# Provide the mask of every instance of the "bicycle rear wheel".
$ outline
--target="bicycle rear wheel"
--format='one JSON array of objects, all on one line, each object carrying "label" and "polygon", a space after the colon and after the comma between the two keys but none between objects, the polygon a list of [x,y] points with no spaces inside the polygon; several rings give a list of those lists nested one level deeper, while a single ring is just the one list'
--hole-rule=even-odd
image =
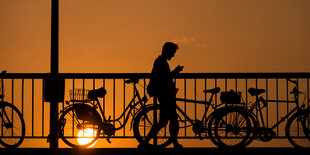
[{"label": "bicycle rear wheel", "polygon": [[15,148],[19,146],[23,141],[25,136],[25,123],[21,113],[20,112],[15,106],[9,103],[3,102],[1,102],[0,105],[0,125],[1,123],[0,130],[0,144],[7,148]]},{"label": "bicycle rear wheel", "polygon": [[[60,117],[58,124],[58,128],[59,136],[66,144],[72,147],[76,148],[81,147],[79,148],[91,147],[97,140],[99,136],[101,129],[101,119],[98,119],[98,121],[89,121],[79,118],[76,112],[78,107],[76,107],[72,106],[63,112],[63,113]],[[86,112],[93,115],[98,112],[94,110],[92,111],[88,111]],[[93,119],[91,120],[95,120],[97,119]]]},{"label": "bicycle rear wheel", "polygon": [[242,148],[249,144],[249,141],[251,137],[252,131],[252,123],[249,117],[249,112],[248,114],[245,110],[238,108],[230,108],[226,109],[221,109],[223,110],[219,115],[215,116],[214,125],[213,127],[209,127],[214,131],[210,132],[214,137],[216,141],[215,140],[217,146],[223,148]]},{"label": "bicycle rear wheel", "polygon": [[[159,111],[160,113],[159,106],[161,105],[157,105],[156,108],[154,106],[148,107],[143,110],[137,114],[137,115],[134,119],[133,129],[135,138],[136,138],[139,143],[143,142],[150,131],[154,125],[154,114],[156,111],[157,117],[157,124],[159,121]],[[152,137],[148,143],[149,144],[155,148],[163,148],[171,144],[172,143],[172,139],[169,133],[169,122],[167,126],[163,128],[158,132],[156,137]]]},{"label": "bicycle rear wheel", "polygon": [[291,144],[296,147],[299,148],[310,148],[309,128],[310,124],[310,118],[309,120],[310,111],[308,108],[307,110],[303,110],[299,112],[294,114],[288,121],[286,125],[285,132],[286,136]]}]

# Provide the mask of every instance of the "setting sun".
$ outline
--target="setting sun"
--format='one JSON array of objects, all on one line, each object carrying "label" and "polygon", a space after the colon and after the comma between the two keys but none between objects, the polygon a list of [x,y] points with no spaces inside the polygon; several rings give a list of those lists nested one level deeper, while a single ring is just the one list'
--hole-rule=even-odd
[{"label": "setting sun", "polygon": [[[96,131],[92,131],[94,130],[90,128],[85,128],[87,129],[81,130],[78,132],[78,142],[80,145],[84,145],[92,141],[93,139],[94,138],[90,138],[96,135]],[[91,147],[96,144],[97,141],[96,141],[91,145],[87,147]]]}]

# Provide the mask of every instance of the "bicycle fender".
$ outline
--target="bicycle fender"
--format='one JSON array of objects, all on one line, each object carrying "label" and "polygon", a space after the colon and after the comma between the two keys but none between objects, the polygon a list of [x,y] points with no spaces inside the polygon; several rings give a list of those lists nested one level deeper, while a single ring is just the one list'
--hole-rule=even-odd
[{"label": "bicycle fender", "polygon": [[217,109],[213,112],[211,114],[212,116],[219,117],[229,111],[235,110],[239,110],[245,112],[247,114],[251,115],[251,114],[247,109],[242,106],[234,106],[232,107],[222,107],[218,109]]},{"label": "bicycle fender", "polygon": [[2,108],[8,104],[12,104],[11,103],[3,101],[2,103],[1,101],[0,108]]},{"label": "bicycle fender", "polygon": [[[133,120],[132,118],[130,125],[131,123],[130,131],[132,129],[135,117],[143,110],[150,107],[154,106],[154,104],[148,104],[146,105],[144,106],[146,107],[143,107],[137,110],[133,115]],[[161,105],[158,105],[160,104],[156,105],[158,107]]]}]

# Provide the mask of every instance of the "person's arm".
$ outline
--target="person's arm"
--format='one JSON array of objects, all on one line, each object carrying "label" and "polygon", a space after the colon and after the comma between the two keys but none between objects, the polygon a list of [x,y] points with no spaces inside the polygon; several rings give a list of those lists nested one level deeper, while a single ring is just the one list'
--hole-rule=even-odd
[{"label": "person's arm", "polygon": [[182,66],[178,65],[173,71],[170,72],[174,75],[179,73],[183,70],[184,66]]}]

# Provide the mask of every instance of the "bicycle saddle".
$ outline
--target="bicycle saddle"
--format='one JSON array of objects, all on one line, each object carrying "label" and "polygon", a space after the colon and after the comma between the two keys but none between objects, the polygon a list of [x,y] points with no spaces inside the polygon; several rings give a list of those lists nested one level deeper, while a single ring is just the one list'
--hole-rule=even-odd
[{"label": "bicycle saddle", "polygon": [[103,86],[102,88],[91,90],[88,92],[88,98],[90,99],[94,99],[98,97],[102,98],[103,97],[107,94],[105,93],[107,93],[105,88]]},{"label": "bicycle saddle", "polygon": [[256,96],[261,94],[265,92],[265,90],[263,89],[249,88],[248,91],[249,92],[251,96]]},{"label": "bicycle saddle", "polygon": [[220,92],[220,88],[218,87],[216,87],[216,88],[204,90],[203,92],[205,93],[209,93],[216,94]]}]

